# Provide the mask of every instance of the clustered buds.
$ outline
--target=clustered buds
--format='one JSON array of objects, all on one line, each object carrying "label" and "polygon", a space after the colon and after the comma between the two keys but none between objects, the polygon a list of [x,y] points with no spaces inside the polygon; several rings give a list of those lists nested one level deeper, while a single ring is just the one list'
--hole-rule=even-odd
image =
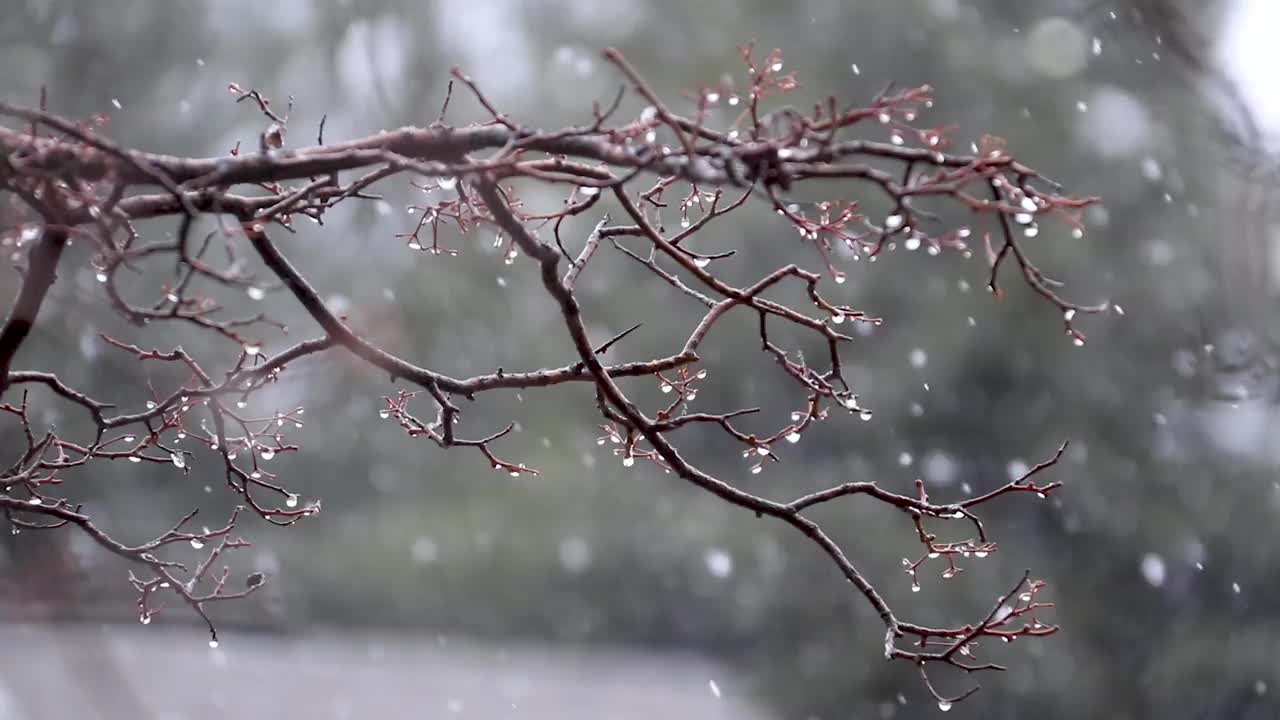
[{"label": "clustered buds", "polygon": [[[209,622],[207,603],[247,596],[268,582],[260,572],[234,584],[220,557],[249,543],[231,534],[242,512],[287,526],[321,510],[289,489],[281,457],[300,451],[288,435],[303,426],[304,409],[260,411],[257,395],[303,357],[342,350],[413,388],[386,396],[378,416],[408,435],[444,448],[475,448],[490,468],[515,478],[539,472],[500,449],[515,424],[483,434],[464,433],[458,401],[486,392],[589,383],[603,420],[599,440],[625,468],[653,465],[748,511],[780,521],[813,541],[886,623],[885,657],[915,663],[943,711],[960,699],[935,692],[925,668],[936,663],[971,671],[1001,668],[975,659],[983,641],[1052,634],[1057,628],[1041,619],[1043,582],[1024,575],[982,621],[948,628],[929,628],[904,621],[806,510],[849,495],[866,495],[910,517],[922,546],[919,558],[902,560],[914,591],[928,566],[947,579],[998,550],[975,511],[1005,494],[1049,495],[1059,483],[1038,484],[1034,476],[1055,464],[1063,451],[997,490],[958,502],[934,502],[919,481],[913,494],[896,493],[873,482],[849,482],[783,502],[746,491],[739,477],[714,477],[699,467],[697,447],[678,448],[676,431],[694,424],[727,434],[740,448],[747,478],[806,450],[801,441],[817,422],[874,418],[845,377],[841,354],[855,325],[882,320],[834,299],[849,278],[842,266],[896,250],[986,258],[993,294],[1002,266],[1013,262],[1025,282],[1055,309],[1075,343],[1084,343],[1076,318],[1107,306],[1074,304],[1031,259],[1023,243],[1043,240],[1043,226],[1054,218],[1080,234],[1079,210],[1093,199],[1064,195],[1058,185],[1017,161],[998,138],[984,137],[964,154],[954,152],[956,128],[920,123],[933,106],[931,87],[887,88],[868,102],[848,107],[830,96],[807,109],[768,103],[800,87],[776,49],[762,57],[743,45],[744,85],[727,80],[686,93],[687,113],[666,103],[616,49],[603,52],[625,82],[609,105],[594,104],[589,124],[552,130],[536,130],[499,111],[470,77],[453,72],[491,119],[465,128],[446,125],[453,84],[434,123],[326,145],[322,120],[315,145],[291,152],[286,146],[292,97],[282,115],[261,92],[228,84],[237,101],[256,106],[266,122],[254,154],[237,146],[216,160],[156,155],[118,146],[101,136],[106,117],[77,122],[46,112],[0,105],[0,114],[24,122],[23,129],[0,128],[0,149],[11,161],[0,173],[0,245],[26,264],[22,289],[0,336],[0,412],[17,419],[28,441],[0,477],[0,506],[14,531],[76,525],[107,550],[134,561],[143,575],[130,575],[143,624],[175,596]],[[397,178],[416,190],[399,243],[432,262],[448,262],[463,250],[445,245],[445,230],[488,237],[512,272],[535,272],[568,333],[574,361],[561,367],[453,378],[382,349],[351,327],[346,304],[326,300],[285,256],[273,235],[294,232],[298,218],[320,223],[338,203],[378,201],[371,189]],[[9,369],[56,272],[72,231],[92,249],[91,270],[110,308],[131,324],[195,328],[228,347],[235,360],[218,367],[226,352],[199,357],[179,347],[146,350],[120,337],[102,337],[114,352],[179,370],[171,387],[139,389],[137,407],[119,412],[47,373]],[[190,530],[195,509],[152,541],[131,547],[115,541],[60,491],[63,472],[95,461],[164,464],[186,474],[196,465],[217,467],[241,506],[219,529]],[[665,357],[634,361],[613,360],[642,323],[601,342],[586,329],[577,281],[609,247],[668,290],[671,301],[701,308],[698,323]],[[760,407],[720,408],[700,390],[716,369],[700,354],[713,327],[733,311],[755,319],[753,338],[795,396],[791,408],[761,431],[743,429],[765,413]],[[694,242],[723,217],[749,205],[767,208],[796,248],[793,261],[740,286],[725,279],[739,248]],[[29,411],[27,385],[40,385],[89,414],[97,430],[86,439],[36,431]],[[289,330],[267,314],[274,302],[297,302],[323,331],[318,337],[285,345],[275,341]],[[151,256],[170,258],[173,275],[148,277],[153,298],[137,299],[121,285],[121,271]],[[561,193],[561,207],[536,213],[519,200],[521,185]],[[159,216],[179,219],[172,237],[145,239],[134,223]],[[964,225],[949,226],[925,206],[943,201],[970,215]],[[226,295],[273,303],[247,315],[230,314]],[[797,333],[820,341],[821,357],[809,357],[788,342]],[[942,541],[933,526],[973,525],[971,537]],[[783,285],[794,285],[804,302],[789,305],[769,298]],[[193,220],[206,213],[217,217],[217,230],[196,237]],[[634,119],[617,119],[630,92],[645,105]],[[568,221],[583,216],[595,227],[584,239],[571,236]],[[835,180],[867,191],[855,197],[829,197]],[[193,567],[169,558],[181,546],[203,555]],[[865,195],[890,208],[887,214],[869,213]],[[639,377],[645,388],[624,392],[618,382]]]}]

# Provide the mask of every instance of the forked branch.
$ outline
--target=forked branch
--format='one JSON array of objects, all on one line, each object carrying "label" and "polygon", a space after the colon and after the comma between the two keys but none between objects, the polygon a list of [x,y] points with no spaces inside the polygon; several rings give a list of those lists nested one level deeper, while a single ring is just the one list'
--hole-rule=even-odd
[{"label": "forked branch", "polygon": [[[1003,669],[976,656],[981,641],[1054,633],[1038,614],[1053,605],[1037,599],[1045,584],[1026,573],[984,619],[943,629],[901,620],[873,583],[807,511],[849,496],[863,496],[902,513],[921,543],[920,559],[903,561],[914,586],[925,563],[939,559],[944,578],[999,549],[976,513],[1002,496],[1046,496],[1061,485],[1036,477],[1057,463],[1064,449],[1016,480],[980,496],[946,502],[932,500],[921,483],[906,495],[861,478],[792,499],[774,499],[743,490],[738,480],[705,472],[697,449],[678,445],[679,431],[695,424],[717,429],[740,446],[748,475],[785,460],[813,424],[835,418],[872,418],[843,372],[842,351],[852,338],[845,324],[882,322],[864,311],[831,299],[832,286],[847,282],[838,254],[872,258],[895,243],[930,254],[986,252],[994,292],[1001,266],[1011,257],[1024,281],[1051,305],[1077,343],[1085,340],[1072,320],[1106,307],[1066,301],[1023,247],[1054,217],[1078,232],[1079,210],[1093,199],[1074,197],[1017,160],[993,137],[966,153],[951,152],[952,128],[918,123],[932,103],[929,87],[908,88],[848,107],[831,96],[804,112],[788,105],[769,112],[770,99],[800,86],[776,50],[760,58],[746,46],[746,90],[723,86],[698,87],[688,113],[662,98],[615,49],[603,53],[626,84],[610,104],[594,106],[590,123],[548,131],[533,129],[499,110],[463,72],[453,73],[493,119],[467,128],[446,125],[447,98],[435,123],[339,142],[285,149],[289,112],[278,113],[262,93],[230,84],[238,102],[257,107],[266,123],[256,152],[209,158],[173,157],[120,147],[100,136],[98,124],[0,104],[0,112],[25,124],[0,130],[0,192],[7,196],[0,243],[25,251],[22,284],[0,334],[0,413],[16,419],[27,439],[0,476],[0,507],[14,531],[75,525],[108,550],[135,562],[151,576],[132,579],[144,623],[156,609],[154,597],[171,592],[206,619],[207,602],[245,596],[262,585],[256,573],[234,592],[214,566],[225,551],[248,544],[231,536],[239,511],[219,530],[188,531],[194,511],[147,544],[132,547],[114,541],[61,492],[63,472],[99,461],[169,464],[186,473],[197,456],[189,447],[215,452],[225,483],[246,511],[285,526],[320,512],[320,501],[302,502],[271,469],[273,457],[299,451],[288,433],[303,426],[303,407],[258,416],[246,410],[249,399],[294,366],[322,353],[342,352],[416,388],[387,396],[380,414],[408,435],[444,448],[469,447],[493,470],[518,475],[538,472],[502,451],[511,427],[466,428],[457,400],[490,391],[588,383],[595,389],[603,436],[625,468],[645,461],[737,507],[779,520],[815,543],[886,624],[884,656],[917,664],[928,689],[947,707],[973,691],[949,697],[935,690],[927,666],[946,665],[968,672]],[[458,253],[442,242],[443,231],[494,231],[506,262],[537,272],[548,308],[560,317],[567,349],[561,367],[450,376],[388,351],[350,325],[288,258],[275,237],[304,218],[320,222],[337,204],[374,197],[376,186],[403,179],[421,194],[412,226],[396,236],[408,253],[426,253],[442,263]],[[93,248],[93,269],[108,305],[129,322],[189,325],[236,349],[236,361],[225,368],[181,347],[146,349],[128,338],[106,337],[113,349],[144,363],[170,363],[186,380],[164,389],[140,388],[138,407],[116,409],[48,372],[10,369],[59,270],[62,249],[72,237]],[[611,337],[592,337],[577,285],[611,247],[669,290],[670,312],[695,307],[701,319],[660,358],[619,360],[637,326]],[[757,348],[779,368],[773,379],[794,393],[794,409],[764,432],[743,429],[765,415],[756,407],[717,409],[697,400],[701,382],[715,369],[702,361],[709,331],[731,313],[749,313],[758,325]],[[688,239],[751,206],[768,208],[796,245],[794,260],[740,286],[725,279],[739,247],[695,252]],[[319,336],[269,355],[261,339],[283,328],[266,313],[229,316],[218,293],[242,293],[259,302],[271,295],[301,306],[321,330]],[[88,414],[96,431],[85,439],[34,430],[26,390],[37,385]],[[850,180],[893,208],[885,217],[868,217],[857,197],[804,203],[791,198],[797,187],[823,188],[832,180]],[[152,298],[139,300],[123,290],[119,273],[156,256],[172,258],[173,275],[151,277]],[[539,213],[525,207],[518,187],[531,184],[560,188],[566,199],[559,211]],[[779,340],[781,326],[809,335],[826,348],[822,358],[809,358]],[[619,378],[653,377],[665,399],[654,404],[623,392]],[[178,217],[173,238],[144,240],[134,227],[139,219]],[[160,554],[182,544],[199,549],[216,544],[193,570]],[[971,218],[951,228],[921,204],[946,200]],[[583,214],[595,227],[581,242],[561,235],[566,220]],[[198,240],[190,232],[196,215],[216,216],[220,229]],[[783,284],[801,288],[805,302],[793,306],[770,298]],[[635,118],[616,119],[629,90],[647,105]],[[942,541],[935,529],[956,524],[973,530],[970,538]],[[266,276],[249,273],[237,235],[243,235]],[[850,134],[888,133],[884,142]]]}]

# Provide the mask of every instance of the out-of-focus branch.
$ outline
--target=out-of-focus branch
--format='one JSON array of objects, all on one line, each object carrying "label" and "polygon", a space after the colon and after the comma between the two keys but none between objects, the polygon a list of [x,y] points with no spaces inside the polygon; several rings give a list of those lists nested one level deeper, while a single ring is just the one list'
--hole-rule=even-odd
[{"label": "out-of-focus branch", "polygon": [[19,291],[0,330],[0,399],[10,384],[8,374],[13,360],[33,326],[45,297],[56,278],[57,266],[67,242],[68,232],[64,227],[44,227],[28,255],[28,262]]}]

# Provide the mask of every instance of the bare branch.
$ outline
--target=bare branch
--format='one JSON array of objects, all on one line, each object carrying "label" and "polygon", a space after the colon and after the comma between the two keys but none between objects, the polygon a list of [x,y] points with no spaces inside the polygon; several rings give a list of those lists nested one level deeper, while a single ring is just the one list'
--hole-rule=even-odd
[{"label": "bare branch", "polygon": [[[372,368],[414,387],[386,395],[380,414],[408,435],[443,449],[465,448],[496,471],[518,476],[539,471],[507,454],[514,421],[478,429],[463,425],[459,402],[489,391],[590,383],[604,435],[625,468],[643,460],[738,508],[784,523],[814,544],[885,623],[885,657],[913,663],[941,707],[966,698],[938,693],[927,670],[932,664],[969,672],[1004,668],[974,654],[983,639],[1051,635],[1058,629],[1036,616],[1053,605],[1037,599],[1045,584],[1026,573],[979,622],[934,628],[902,620],[848,554],[807,511],[819,505],[859,495],[902,515],[919,540],[919,558],[902,560],[915,589],[923,569],[935,560],[945,579],[999,549],[977,513],[1003,495],[1045,497],[1062,485],[1037,477],[1057,465],[1067,445],[1020,477],[981,496],[938,503],[918,481],[914,494],[893,493],[871,480],[850,481],[786,501],[748,492],[736,478],[707,473],[703,448],[677,444],[684,428],[705,426],[738,445],[749,475],[786,460],[788,449],[817,423],[848,415],[872,419],[844,374],[845,322],[882,322],[861,309],[831,301],[828,284],[846,282],[838,249],[873,257],[894,242],[970,257],[975,237],[986,252],[993,292],[1001,266],[1012,259],[1025,283],[1050,305],[1076,343],[1084,343],[1075,316],[1106,309],[1067,300],[1024,247],[1051,218],[1078,228],[1080,210],[1094,199],[1064,195],[1057,184],[1015,160],[998,138],[987,138],[972,155],[949,152],[951,128],[917,126],[918,108],[932,102],[928,86],[883,92],[866,104],[847,106],[830,96],[807,112],[770,103],[799,85],[776,49],[762,57],[741,47],[748,85],[740,113],[726,128],[709,123],[720,90],[699,89],[690,115],[678,114],[616,49],[603,54],[626,81],[610,104],[594,104],[587,124],[538,131],[502,112],[473,80],[456,68],[453,73],[492,119],[466,128],[446,126],[452,83],[433,123],[326,144],[322,119],[314,146],[284,149],[289,110],[279,114],[261,92],[232,86],[237,102],[252,103],[269,123],[255,152],[212,158],[177,157],[124,148],[98,136],[93,125],[0,103],[0,113],[24,121],[23,128],[0,130],[0,190],[26,206],[0,229],[28,258],[22,284],[0,334],[0,390],[23,384],[21,399],[0,403],[0,414],[17,420],[24,440],[0,474],[0,510],[15,529],[47,531],[73,525],[108,551],[134,562],[147,576],[130,576],[144,623],[159,609],[152,598],[163,590],[174,593],[216,632],[205,609],[209,602],[244,597],[264,584],[259,573],[233,591],[221,556],[249,542],[232,535],[241,511],[286,526],[321,512],[261,462],[299,449],[288,433],[303,426],[304,408],[255,417],[246,401],[308,358],[338,348]],[[560,367],[453,377],[392,353],[352,327],[287,256],[276,231],[293,232],[300,217],[323,224],[327,211],[346,201],[375,198],[380,185],[404,181],[421,193],[400,242],[443,263],[462,251],[442,244],[442,230],[496,230],[505,261],[536,269],[545,301],[561,319],[566,357]],[[85,240],[110,310],[131,323],[186,327],[234,353],[152,347],[129,335],[103,336],[113,353],[170,367],[170,385],[144,388],[120,411],[49,372],[10,369],[39,312],[71,237]],[[119,543],[65,496],[63,473],[101,461],[151,463],[189,472],[193,445],[217,452],[224,482],[241,507],[217,530],[191,531],[194,509],[141,546]],[[591,337],[578,283],[611,247],[669,296],[672,313],[699,306],[694,327],[657,358],[618,360],[644,321],[610,337]],[[761,407],[707,408],[694,405],[710,369],[699,353],[725,316],[747,312],[757,328],[743,346],[776,364],[776,379],[795,399],[789,417],[772,420]],[[730,236],[708,251],[693,241],[721,218],[751,204],[768,209],[797,245],[794,259],[735,286],[721,270],[742,257]],[[93,430],[80,437],[35,429],[28,391],[33,386],[89,415]],[[319,335],[269,354],[260,334],[286,330],[270,313],[278,303],[297,303],[319,327]],[[893,207],[885,218],[867,218],[858,197],[796,202],[801,185],[810,193],[851,186]],[[603,203],[619,205],[625,225],[603,214],[574,253],[562,233]],[[517,191],[525,183],[563,192],[563,204],[549,213],[528,210]],[[946,202],[971,215],[974,226],[937,229],[942,218],[919,207],[922,197]],[[174,238],[142,239],[138,220],[178,217]],[[182,543],[210,551],[191,569],[157,554]],[[848,137],[863,122],[890,126],[901,142],[883,143]],[[271,304],[245,317],[227,312],[229,291]],[[622,390],[621,378],[651,378],[664,398]],[[629,87],[649,105],[631,120],[618,120]],[[780,327],[817,341],[824,351],[808,359]],[[197,241],[189,232],[197,215],[214,216],[220,228]],[[153,295],[140,300],[118,275],[135,270]],[[241,233],[267,271],[247,271]],[[138,270],[157,258],[171,259],[172,274]],[[945,541],[937,528],[958,526],[970,536]],[[790,285],[803,293],[795,304],[775,300]],[[666,229],[675,212],[680,229]]]}]

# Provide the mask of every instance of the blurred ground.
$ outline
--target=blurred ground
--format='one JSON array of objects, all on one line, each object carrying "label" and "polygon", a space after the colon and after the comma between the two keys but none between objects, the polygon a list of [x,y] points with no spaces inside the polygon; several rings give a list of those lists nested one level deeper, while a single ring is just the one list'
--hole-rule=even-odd
[{"label": "blurred ground", "polygon": [[334,718],[492,718],[620,720],[666,718],[703,718],[764,719],[767,715],[741,696],[741,684],[717,664],[691,654],[561,648],[538,645],[482,644],[438,636],[314,631],[298,636],[225,632],[217,649],[208,648],[207,635],[195,628],[87,625],[0,625],[0,720],[90,720],[127,717],[136,720],[210,720],[228,718],[319,719]]}]

